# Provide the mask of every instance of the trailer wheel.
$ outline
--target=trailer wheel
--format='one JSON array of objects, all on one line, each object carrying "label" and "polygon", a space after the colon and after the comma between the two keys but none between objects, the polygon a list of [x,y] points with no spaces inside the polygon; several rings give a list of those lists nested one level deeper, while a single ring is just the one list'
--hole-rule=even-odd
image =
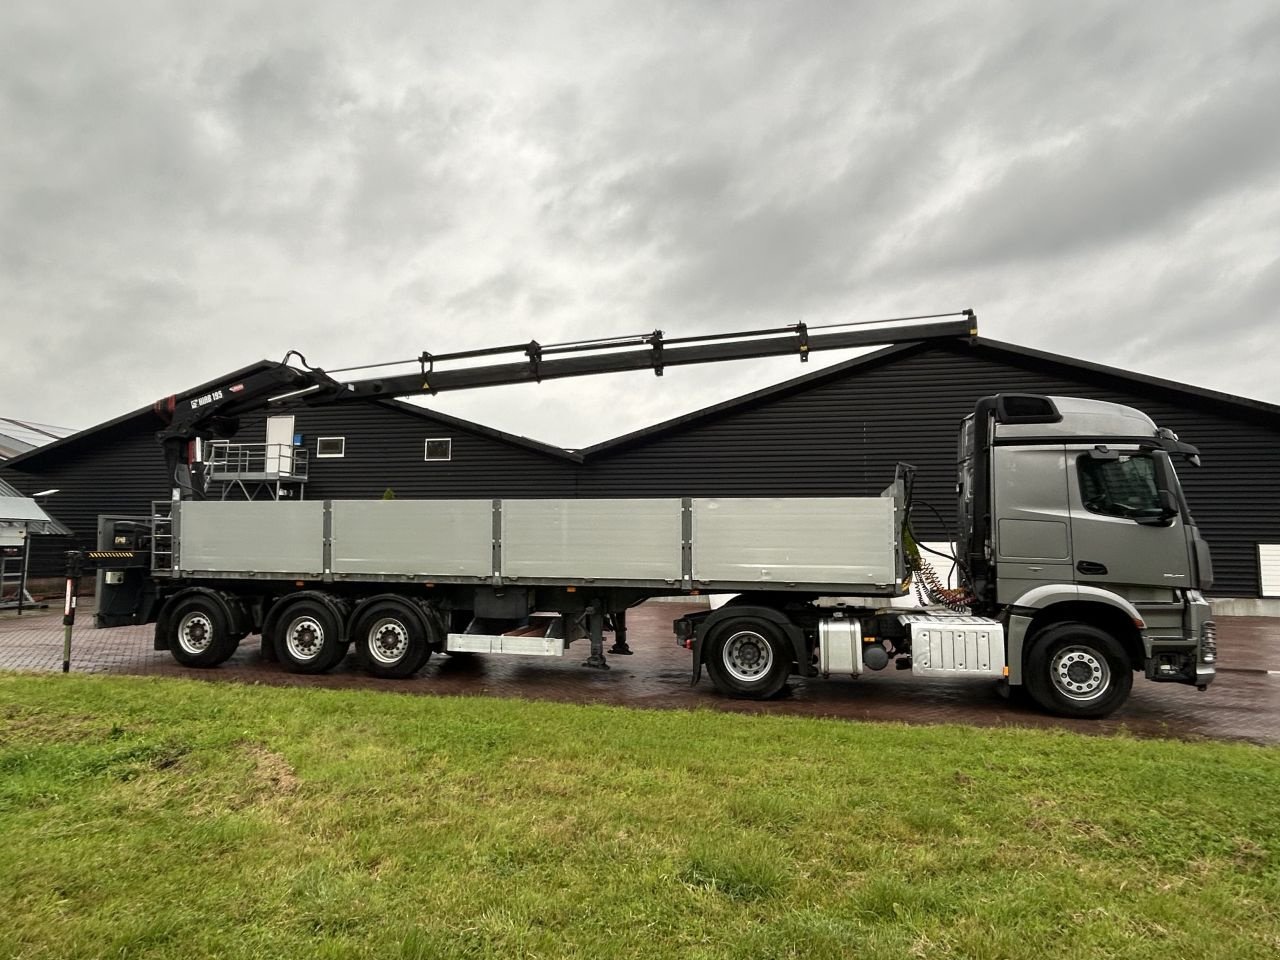
[{"label": "trailer wheel", "polygon": [[178,663],[191,667],[211,667],[219,665],[231,657],[237,648],[238,640],[231,631],[230,617],[224,606],[216,597],[205,594],[197,594],[179,600],[168,615],[170,626],[168,642],[169,650]]},{"label": "trailer wheel", "polygon": [[1118,640],[1099,628],[1080,622],[1065,622],[1048,627],[1037,635],[1027,655],[1024,683],[1032,699],[1044,710],[1062,716],[1081,718],[1101,718],[1109,715],[1124,703],[1131,691],[1133,679],[1129,658]]},{"label": "trailer wheel", "polygon": [[322,673],[332,669],[347,653],[347,644],[343,640],[341,619],[329,605],[319,599],[309,598],[292,602],[274,621],[273,640],[280,664],[290,672],[308,674]]},{"label": "trailer wheel", "polygon": [[773,697],[784,687],[790,672],[793,655],[790,645],[775,625],[766,620],[751,616],[727,620],[715,626],[707,644],[706,663],[711,678],[718,690],[729,696],[761,700]]},{"label": "trailer wheel", "polygon": [[389,679],[402,679],[412,676],[427,662],[431,653],[430,638],[421,616],[407,604],[391,600],[373,602],[357,615],[352,632],[358,659],[365,670],[377,677]]}]

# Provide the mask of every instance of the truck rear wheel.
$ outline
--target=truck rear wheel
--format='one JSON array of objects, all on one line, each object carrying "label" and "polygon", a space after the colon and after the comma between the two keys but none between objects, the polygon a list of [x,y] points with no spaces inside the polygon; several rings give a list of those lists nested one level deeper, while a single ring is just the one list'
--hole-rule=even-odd
[{"label": "truck rear wheel", "polygon": [[422,617],[406,603],[391,600],[373,602],[357,614],[352,631],[357,657],[365,670],[378,678],[401,679],[412,676],[426,663],[431,654],[430,639]]},{"label": "truck rear wheel", "polygon": [[1102,718],[1112,713],[1126,701],[1132,687],[1132,671],[1128,656],[1119,641],[1101,629],[1085,623],[1065,622],[1048,627],[1037,635],[1028,653],[1024,680],[1028,693],[1041,708],[1057,715],[1080,718]]},{"label": "truck rear wheel", "polygon": [[178,601],[169,617],[170,628],[168,642],[170,651],[177,662],[188,667],[213,667],[221,664],[234,655],[239,640],[232,632],[230,618],[225,607],[216,597],[205,594],[195,594]]},{"label": "truck rear wheel", "polygon": [[777,627],[766,619],[753,617],[742,617],[727,620],[715,626],[708,638],[706,658],[707,669],[716,688],[729,696],[759,700],[771,698],[779,693],[788,679],[793,655],[790,645]]},{"label": "truck rear wheel", "polygon": [[343,641],[341,619],[331,607],[320,599],[308,598],[293,602],[278,616],[273,617],[274,644],[280,664],[290,672],[312,674],[325,672],[333,668],[347,653],[347,644]]}]

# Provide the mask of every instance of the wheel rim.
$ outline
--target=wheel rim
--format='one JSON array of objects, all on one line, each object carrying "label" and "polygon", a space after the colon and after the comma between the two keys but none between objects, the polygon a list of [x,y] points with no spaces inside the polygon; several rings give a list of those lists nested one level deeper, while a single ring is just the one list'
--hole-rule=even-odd
[{"label": "wheel rim", "polygon": [[213,627],[210,619],[205,613],[190,613],[181,620],[178,629],[178,643],[182,650],[188,654],[197,655],[207,650],[213,640]]},{"label": "wheel rim", "polygon": [[312,616],[302,616],[291,621],[285,635],[287,650],[296,661],[307,661],[315,659],[323,648],[325,637],[324,627]]},{"label": "wheel rim", "polygon": [[767,674],[773,663],[773,654],[772,647],[765,637],[755,631],[740,631],[729,638],[723,647],[722,660],[726,671],[736,680],[746,683],[754,682]]},{"label": "wheel rim", "polygon": [[1062,649],[1053,658],[1050,670],[1055,689],[1064,696],[1074,701],[1090,701],[1098,698],[1109,688],[1111,672],[1105,657],[1089,646],[1073,645]]},{"label": "wheel rim", "polygon": [[409,633],[403,622],[394,618],[387,617],[379,620],[369,628],[367,639],[367,648],[370,655],[377,662],[388,665],[394,665],[403,659],[409,649]]}]

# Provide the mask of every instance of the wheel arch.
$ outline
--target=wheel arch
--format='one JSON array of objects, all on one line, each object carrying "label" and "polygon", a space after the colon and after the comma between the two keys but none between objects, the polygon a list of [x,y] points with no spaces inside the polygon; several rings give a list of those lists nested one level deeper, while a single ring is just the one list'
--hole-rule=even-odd
[{"label": "wheel arch", "polygon": [[349,639],[354,639],[352,633],[354,626],[365,612],[376,604],[390,603],[398,606],[417,619],[425,634],[434,641],[433,645],[443,649],[447,632],[442,614],[427,602],[392,592],[385,592],[362,598],[352,607],[345,628]]},{"label": "wheel arch", "polygon": [[207,587],[195,586],[185,588],[166,598],[159,611],[155,623],[153,645],[154,650],[169,650],[168,635],[174,626],[173,617],[175,609],[188,599],[195,597],[205,598],[218,605],[231,628],[231,633],[238,641],[253,631],[252,614],[238,596]]},{"label": "wheel arch", "polygon": [[1025,635],[1026,641],[1019,660],[1025,666],[1026,654],[1037,635],[1044,630],[1059,623],[1078,622],[1094,626],[1113,636],[1121,644],[1129,658],[1131,668],[1135,670],[1144,668],[1145,656],[1141,632],[1135,621],[1142,620],[1136,609],[1126,602],[1122,605],[1082,598],[1074,600],[1065,600],[1039,609],[1031,616]]},{"label": "wheel arch", "polygon": [[349,605],[331,594],[316,590],[302,590],[282,595],[270,604],[264,615],[262,629],[263,638],[273,638],[280,620],[292,605],[305,600],[317,601],[325,605],[335,617],[340,626],[340,641],[348,642]]}]

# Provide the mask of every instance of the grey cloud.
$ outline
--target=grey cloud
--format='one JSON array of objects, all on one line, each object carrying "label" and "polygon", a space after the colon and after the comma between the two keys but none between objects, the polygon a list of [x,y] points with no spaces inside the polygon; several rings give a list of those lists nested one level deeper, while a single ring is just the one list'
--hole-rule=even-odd
[{"label": "grey cloud", "polygon": [[[529,4],[484,0],[474,3],[91,3],[0,7],[0,310],[6,331],[39,329],[35,345],[14,347],[18,373],[0,396],[0,413],[78,425],[293,346],[327,367],[533,338],[547,341],[661,327],[675,333],[974,305],[986,334],[1212,385],[1236,381],[1280,401],[1271,380],[1250,372],[1280,356],[1264,332],[1275,324],[1276,269],[1260,251],[1280,249],[1280,134],[1270,104],[1280,99],[1280,15],[1267,1],[1196,5],[867,3]],[[737,365],[655,381],[623,378],[448,399],[452,411],[576,446],[798,373],[786,363]],[[102,387],[91,409],[73,391],[46,388],[59,380]],[[1251,358],[1233,356],[1228,343],[1247,344]]]},{"label": "grey cloud", "polygon": [[1201,205],[1249,184],[1253,175],[1270,173],[1280,159],[1280,125],[1258,123],[1255,95],[1265,102],[1280,102],[1279,75],[1242,98],[1240,89],[1226,88],[1180,116],[1153,118],[1148,124],[1112,125],[1091,132],[1081,143],[1069,142],[1045,155],[1017,158],[992,184],[948,215],[951,221],[966,225],[944,231],[931,265],[947,267],[1000,259],[1065,256],[1084,245],[1095,246],[1126,236],[1158,230],[1195,215]]}]

